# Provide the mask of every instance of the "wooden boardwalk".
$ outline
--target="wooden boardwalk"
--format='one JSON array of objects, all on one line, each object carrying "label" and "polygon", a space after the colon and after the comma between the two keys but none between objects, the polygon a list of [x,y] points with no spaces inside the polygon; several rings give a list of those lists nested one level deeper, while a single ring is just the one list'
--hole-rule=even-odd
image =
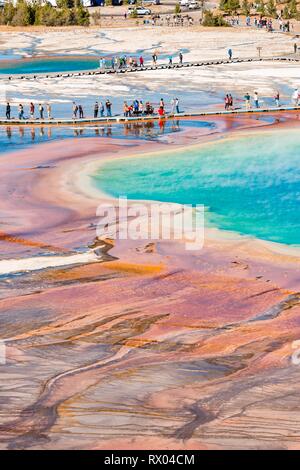
[{"label": "wooden boardwalk", "polygon": [[129,67],[118,69],[107,69],[103,70],[99,69],[95,69],[80,71],[33,74],[0,74],[0,80],[35,80],[41,78],[63,78],[85,76],[91,76],[113,74],[118,74],[135,73],[147,71],[170,69],[179,69],[193,67],[200,67],[212,65],[219,65],[237,63],[257,62],[268,61],[273,61],[300,62],[300,58],[297,56],[290,55],[292,56],[285,56],[257,58],[252,57],[244,58],[234,58],[232,61],[224,59],[220,59],[197,61],[178,63],[168,64],[146,65],[142,67]]},{"label": "wooden boardwalk", "polygon": [[[0,126],[12,126],[16,125],[33,126],[31,125],[40,126],[48,125],[55,126],[84,125],[98,125],[110,123],[118,123],[141,122],[157,120],[162,119],[157,115],[125,117],[120,115],[116,115],[111,117],[88,118],[78,119],[25,119],[21,120],[17,119],[13,119],[9,120],[0,118]],[[238,115],[247,115],[268,113],[271,114],[285,112],[300,112],[300,106],[279,106],[281,107],[258,108],[253,108],[249,110],[241,108],[234,109],[229,111],[221,110],[200,111],[188,113],[184,112],[177,114],[166,114],[164,119],[169,120],[189,118],[206,117]]]}]

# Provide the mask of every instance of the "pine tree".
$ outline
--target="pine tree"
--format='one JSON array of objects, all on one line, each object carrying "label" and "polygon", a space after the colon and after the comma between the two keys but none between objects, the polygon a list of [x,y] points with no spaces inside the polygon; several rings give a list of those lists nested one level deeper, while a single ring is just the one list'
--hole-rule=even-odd
[{"label": "pine tree", "polygon": [[264,0],[260,0],[257,7],[257,12],[262,13],[260,14],[265,15],[265,7],[263,1]]},{"label": "pine tree", "polygon": [[290,14],[289,9],[287,5],[286,4],[283,10],[283,14],[282,15],[284,19],[288,19],[290,18]]},{"label": "pine tree", "polygon": [[227,11],[228,7],[228,0],[220,0],[219,7],[219,9],[223,11]]},{"label": "pine tree", "polygon": [[267,11],[268,15],[274,18],[277,16],[276,7],[274,1],[275,0],[269,0],[267,4]]},{"label": "pine tree", "polygon": [[243,0],[242,7],[242,11],[245,16],[248,16],[250,13],[250,5],[248,1],[249,0]]},{"label": "pine tree", "polygon": [[228,3],[230,12],[231,11],[236,12],[240,7],[240,5],[239,0],[229,0]]},{"label": "pine tree", "polygon": [[290,18],[297,18],[298,14],[297,5],[296,0],[290,0],[289,5],[289,7],[290,11],[289,9]]}]

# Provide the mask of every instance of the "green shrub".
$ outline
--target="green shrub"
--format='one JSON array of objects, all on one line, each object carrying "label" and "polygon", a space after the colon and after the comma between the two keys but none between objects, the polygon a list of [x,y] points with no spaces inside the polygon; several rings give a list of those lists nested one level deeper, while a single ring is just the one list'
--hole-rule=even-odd
[{"label": "green shrub", "polygon": [[222,15],[215,15],[210,11],[205,11],[204,16],[203,23],[202,21],[203,26],[229,26],[227,22],[224,19]]},{"label": "green shrub", "polygon": [[219,7],[222,10],[229,13],[231,12],[235,12],[240,8],[240,4],[239,0],[220,0]]},{"label": "green shrub", "polygon": [[266,6],[267,8],[267,12],[268,16],[275,18],[277,17],[277,13],[275,4],[274,0],[269,0]]},{"label": "green shrub", "polygon": [[41,25],[52,26],[74,25],[89,26],[89,12],[84,8],[79,0],[59,0],[58,2],[59,8],[54,8],[49,2],[43,5],[38,1],[29,4],[24,0],[18,0],[15,6],[12,2],[6,3],[0,14],[0,24],[6,24],[16,26]]},{"label": "green shrub", "polygon": [[250,5],[248,1],[249,0],[243,0],[242,7],[242,13],[246,16],[248,16],[250,13]]},{"label": "green shrub", "polygon": [[176,15],[181,13],[181,10],[180,5],[178,2],[175,6],[174,12]]}]

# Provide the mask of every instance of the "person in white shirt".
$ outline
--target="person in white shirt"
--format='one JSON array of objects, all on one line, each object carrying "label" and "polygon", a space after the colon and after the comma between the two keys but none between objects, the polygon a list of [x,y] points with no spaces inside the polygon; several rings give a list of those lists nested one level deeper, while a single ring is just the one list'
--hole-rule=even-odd
[{"label": "person in white shirt", "polygon": [[292,103],[294,106],[298,106],[299,102],[299,92],[297,88],[296,88],[293,93],[292,96]]}]

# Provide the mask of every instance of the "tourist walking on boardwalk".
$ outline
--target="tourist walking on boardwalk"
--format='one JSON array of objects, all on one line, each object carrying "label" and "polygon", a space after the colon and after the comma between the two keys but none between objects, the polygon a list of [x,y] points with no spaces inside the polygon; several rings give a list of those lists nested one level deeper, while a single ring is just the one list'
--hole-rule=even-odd
[{"label": "tourist walking on boardwalk", "polygon": [[160,99],[160,105],[159,103],[160,108],[163,108],[164,110],[164,105],[165,107],[163,98]]},{"label": "tourist walking on boardwalk", "polygon": [[278,91],[277,91],[274,97],[275,103],[275,104],[278,108],[280,105],[280,95]]},{"label": "tourist walking on boardwalk", "polygon": [[228,55],[230,62],[232,59],[233,53],[231,48],[229,48],[228,51]]},{"label": "tourist walking on boardwalk", "polygon": [[166,115],[165,114],[164,107],[160,106],[158,110],[159,117],[162,118]]},{"label": "tourist walking on boardwalk", "polygon": [[173,62],[172,63],[173,59],[172,56],[169,56],[169,66],[172,66]]},{"label": "tourist walking on boardwalk", "polygon": [[251,108],[251,98],[249,93],[247,92],[245,96],[244,95],[245,101],[246,110],[250,110]]},{"label": "tourist walking on boardwalk", "polygon": [[29,107],[30,117],[32,119],[34,119],[35,107],[33,103],[31,102]]},{"label": "tourist walking on boardwalk", "polygon": [[229,96],[227,93],[224,100],[225,103],[224,104],[225,111],[228,111],[229,109]]},{"label": "tourist walking on boardwalk", "polygon": [[292,96],[292,103],[294,106],[298,106],[299,102],[299,92],[297,88],[296,88],[293,93]]},{"label": "tourist walking on boardwalk", "polygon": [[177,98],[175,98],[175,110],[178,115],[180,113],[179,108],[179,99]]},{"label": "tourist walking on boardwalk", "polygon": [[157,54],[155,53],[152,55],[153,65],[156,65],[157,63]]},{"label": "tourist walking on boardwalk", "polygon": [[139,59],[140,67],[143,67],[144,64],[144,60],[142,56],[141,55]]},{"label": "tourist walking on boardwalk", "polygon": [[123,113],[124,117],[128,117],[129,115],[129,109],[128,105],[126,101],[124,101],[123,106]]},{"label": "tourist walking on boardwalk", "polygon": [[52,119],[52,108],[50,103],[47,103],[46,105],[47,115],[48,119]]},{"label": "tourist walking on boardwalk", "polygon": [[171,114],[175,114],[175,105],[176,107],[175,103],[175,99],[174,97],[171,101]]},{"label": "tourist walking on boardwalk", "polygon": [[255,90],[253,97],[254,103],[256,108],[259,108],[259,101],[258,94]]},{"label": "tourist walking on boardwalk", "polygon": [[298,49],[297,43],[294,43],[294,47],[293,45],[294,49],[294,53],[296,54],[297,53],[297,49]]},{"label": "tourist walking on boardwalk", "polygon": [[139,115],[141,115],[141,117],[144,113],[144,105],[142,100],[140,100],[139,103]]},{"label": "tourist walking on boardwalk", "polygon": [[39,105],[39,111],[40,119],[44,119],[44,108],[42,104],[40,102]]},{"label": "tourist walking on boardwalk", "polygon": [[100,117],[104,117],[104,105],[102,101],[100,101],[99,106]]},{"label": "tourist walking on boardwalk", "polygon": [[231,94],[229,94],[229,101],[228,105],[229,104],[228,108],[229,110],[233,110],[233,98]]},{"label": "tourist walking on boardwalk", "polygon": [[79,104],[78,108],[79,114],[79,118],[82,119],[84,118],[83,108],[81,104]]},{"label": "tourist walking on boardwalk", "polygon": [[179,57],[179,62],[181,66],[183,63],[183,55],[181,51],[180,50]]},{"label": "tourist walking on boardwalk", "polygon": [[133,107],[134,113],[137,117],[139,113],[139,102],[136,98],[133,103]]},{"label": "tourist walking on boardwalk", "polygon": [[73,119],[76,119],[77,118],[78,108],[77,104],[74,102],[73,103],[72,109],[73,115]]},{"label": "tourist walking on boardwalk", "polygon": [[99,105],[97,101],[96,100],[94,107],[94,118],[97,118],[98,116],[99,109]]},{"label": "tourist walking on boardwalk", "polygon": [[6,107],[6,119],[10,120],[11,118],[11,107],[9,102],[7,102]]},{"label": "tourist walking on boardwalk", "polygon": [[105,105],[106,107],[107,117],[111,117],[112,115],[111,110],[112,104],[109,99],[107,99]]},{"label": "tourist walking on boardwalk", "polygon": [[22,104],[19,104],[18,110],[18,114],[19,120],[25,119],[24,118],[24,109]]}]

